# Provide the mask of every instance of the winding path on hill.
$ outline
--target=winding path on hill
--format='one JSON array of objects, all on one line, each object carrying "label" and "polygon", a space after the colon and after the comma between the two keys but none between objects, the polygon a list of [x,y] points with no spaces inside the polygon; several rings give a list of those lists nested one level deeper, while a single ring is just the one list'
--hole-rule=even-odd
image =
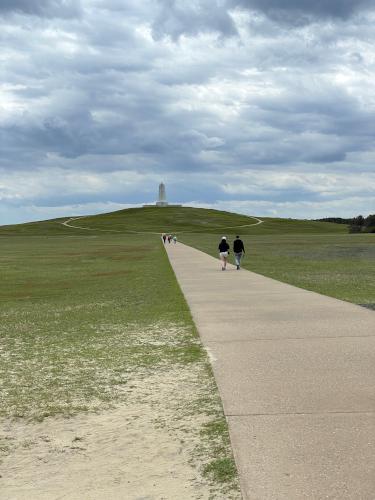
[{"label": "winding path on hill", "polygon": [[[65,221],[59,223],[67,227],[77,229],[92,231],[109,232],[123,233],[128,232],[134,234],[154,234],[159,236],[160,232],[144,231],[140,231],[128,230],[124,231],[113,229],[103,229],[86,227],[74,225],[70,224],[70,222],[86,218],[88,216],[81,216],[77,217],[70,217]],[[230,226],[225,226],[214,228],[218,231],[229,229],[234,229],[246,227],[256,226],[260,224],[264,223],[264,221],[256,217],[251,216],[251,218],[256,220],[258,222],[251,224],[240,225]],[[193,233],[195,231],[178,231],[179,234]]]},{"label": "winding path on hill", "polygon": [[155,234],[159,235],[161,233],[151,232],[140,232],[131,230],[123,231],[114,229],[110,229],[92,228],[85,226],[80,226],[72,225],[69,223],[75,220],[79,220],[84,218],[87,216],[82,216],[78,217],[70,218],[63,222],[60,223],[63,225],[69,228],[85,230],[91,231],[108,232],[113,233],[113,232],[117,233],[121,233],[144,234]]},{"label": "winding path on hill", "polygon": [[231,229],[238,228],[255,226],[260,224],[264,223],[264,221],[256,217],[252,216],[249,216],[253,219],[257,220],[257,222],[252,224],[239,225],[233,226],[223,226],[224,229]]},{"label": "winding path on hill", "polygon": [[288,285],[245,270],[236,271],[233,265],[225,272],[220,271],[219,260],[183,244],[166,245],[166,251],[191,311],[202,340],[210,356],[229,426],[244,499],[261,500],[341,499],[373,499],[375,490],[375,313],[359,306]]},{"label": "winding path on hill", "polygon": [[60,223],[66,227],[76,229],[86,230],[90,231],[111,232],[122,232],[118,230],[113,230],[99,229],[87,227],[73,225],[69,223],[76,220],[79,220],[85,218],[85,216],[82,216],[78,217],[72,217]]}]

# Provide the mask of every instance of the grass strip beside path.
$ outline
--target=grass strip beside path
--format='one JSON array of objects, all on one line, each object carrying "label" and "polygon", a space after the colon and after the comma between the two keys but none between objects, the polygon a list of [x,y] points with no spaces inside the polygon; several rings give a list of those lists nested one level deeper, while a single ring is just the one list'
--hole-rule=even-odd
[{"label": "grass strip beside path", "polygon": [[[285,234],[259,235],[244,235],[240,232],[246,248],[246,254],[242,264],[244,268],[269,277],[306,289],[347,301],[368,306],[375,305],[375,239],[373,234]],[[222,234],[185,234],[181,236],[181,241],[213,256],[218,257],[217,247]],[[232,244],[235,234],[231,231],[227,236],[230,244]],[[229,257],[233,263],[233,253]],[[227,291],[235,293],[241,291]]]},{"label": "grass strip beside path", "polygon": [[[161,372],[191,366],[192,380],[196,387],[193,399],[179,401],[179,413],[197,420],[195,432],[200,435],[200,445],[196,452],[203,473],[229,497],[239,489],[226,425],[216,387],[205,352],[202,347],[189,311],[159,239],[153,235],[131,236],[93,233],[81,235],[64,228],[62,236],[2,236],[0,299],[2,304],[0,330],[0,416],[4,419],[20,418],[38,421],[53,416],[71,416],[83,411],[97,411],[126,403],[136,380]],[[0,454],[10,453],[9,447],[3,443],[0,447]],[[174,422],[164,422],[172,428]],[[194,378],[194,373],[199,373],[200,378]]]}]

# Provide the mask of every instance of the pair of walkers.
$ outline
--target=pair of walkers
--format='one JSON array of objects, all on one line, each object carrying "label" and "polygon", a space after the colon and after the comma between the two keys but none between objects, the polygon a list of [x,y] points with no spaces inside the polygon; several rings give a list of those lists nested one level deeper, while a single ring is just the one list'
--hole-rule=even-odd
[{"label": "pair of walkers", "polygon": [[[230,251],[230,247],[225,236],[223,236],[218,246],[220,258],[222,266],[222,270],[225,271],[228,260],[228,258]],[[233,251],[237,270],[240,270],[241,260],[245,251],[243,242],[237,234],[237,236],[233,243]]]}]

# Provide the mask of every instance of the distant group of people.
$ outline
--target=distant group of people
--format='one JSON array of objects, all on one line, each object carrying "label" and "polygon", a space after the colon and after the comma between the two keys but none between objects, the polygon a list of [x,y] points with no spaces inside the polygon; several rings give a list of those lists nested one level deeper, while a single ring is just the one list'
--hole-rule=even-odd
[{"label": "distant group of people", "polygon": [[[230,251],[230,246],[227,241],[227,237],[223,236],[220,242],[218,247],[220,259],[222,267],[222,271],[225,271],[227,266],[228,258]],[[237,270],[240,270],[241,260],[244,254],[245,254],[245,250],[243,242],[237,234],[237,236],[233,243],[233,251],[235,259],[235,262]]]},{"label": "distant group of people", "polygon": [[172,240],[175,245],[177,242],[177,237],[178,236],[174,235],[163,233],[162,236],[163,243],[166,244],[167,240],[169,244],[170,244]]}]

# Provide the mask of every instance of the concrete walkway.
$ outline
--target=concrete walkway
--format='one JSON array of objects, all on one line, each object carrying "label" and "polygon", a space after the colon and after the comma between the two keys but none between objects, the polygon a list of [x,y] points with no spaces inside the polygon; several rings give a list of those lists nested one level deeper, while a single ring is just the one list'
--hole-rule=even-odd
[{"label": "concrete walkway", "polygon": [[218,260],[181,243],[165,247],[204,344],[211,356],[214,371],[228,421],[244,499],[300,500],[304,499],[375,500],[375,313],[355,305],[307,291],[243,270],[238,271],[232,266],[222,273]]}]

